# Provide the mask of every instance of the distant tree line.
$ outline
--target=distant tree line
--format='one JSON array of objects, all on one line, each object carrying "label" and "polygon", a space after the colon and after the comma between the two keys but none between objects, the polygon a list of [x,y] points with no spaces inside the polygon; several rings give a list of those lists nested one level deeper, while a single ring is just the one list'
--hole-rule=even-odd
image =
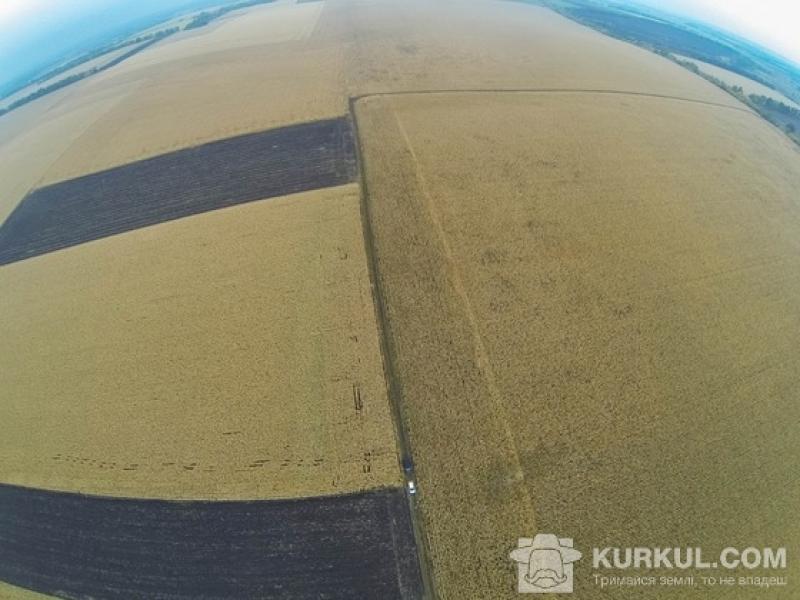
[{"label": "distant tree line", "polygon": [[798,119],[800,119],[800,110],[772,98],[760,95],[750,94],[749,98],[753,104],[765,107],[767,109],[776,111],[788,116]]},{"label": "distant tree line", "polygon": [[798,125],[800,125],[800,110],[768,96],[753,94],[746,95],[741,85],[729,85],[718,78],[704,72],[694,62],[678,58],[671,54],[667,53],[664,55],[692,72],[697,74],[732,95],[751,108],[766,120],[785,132],[790,139],[800,146],[800,133],[798,133]]},{"label": "distant tree line", "polygon": [[204,11],[198,14],[188,23],[184,26],[184,30],[189,30],[202,27],[229,12],[261,4],[265,4],[273,2],[275,0],[248,0],[228,5],[209,11]]},{"label": "distant tree line", "polygon": [[175,33],[179,31],[178,26],[142,35],[107,46],[90,53],[83,55],[47,72],[39,77],[31,81],[28,85],[44,82],[49,80],[60,74],[72,69],[80,65],[125,47],[149,41],[157,41]]},{"label": "distant tree line", "polygon": [[[800,110],[769,97],[754,94],[750,94],[748,97],[752,106],[774,124],[782,128],[796,141],[800,142],[794,134],[798,133],[795,122],[800,123]],[[777,113],[785,118],[785,122],[782,123],[773,117],[773,113]]]},{"label": "distant tree line", "polygon": [[[172,27],[147,36],[141,36],[147,41],[103,65],[91,68],[76,74],[66,77],[48,85],[39,88],[35,91],[13,102],[6,107],[0,109],[0,116],[1,116],[12,110],[48,94],[63,88],[92,75],[110,68],[118,64],[137,53],[154,44],[162,39],[179,31],[179,27]],[[104,55],[109,52],[103,52]],[[85,62],[92,59],[87,59]]]},{"label": "distant tree line", "polygon": [[[0,109],[0,116],[22,105],[32,101],[47,94],[67,86],[86,77],[89,73],[81,73],[67,77],[47,86],[38,89],[34,92],[26,96],[15,101],[8,106]],[[92,73],[97,71],[97,69],[91,69]]]}]

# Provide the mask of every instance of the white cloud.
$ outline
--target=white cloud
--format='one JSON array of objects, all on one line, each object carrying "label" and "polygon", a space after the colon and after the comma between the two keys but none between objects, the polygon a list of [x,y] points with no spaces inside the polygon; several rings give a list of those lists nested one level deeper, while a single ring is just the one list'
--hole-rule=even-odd
[{"label": "white cloud", "polygon": [[36,10],[41,7],[42,2],[34,0],[0,0],[0,25],[5,25],[25,17]]}]

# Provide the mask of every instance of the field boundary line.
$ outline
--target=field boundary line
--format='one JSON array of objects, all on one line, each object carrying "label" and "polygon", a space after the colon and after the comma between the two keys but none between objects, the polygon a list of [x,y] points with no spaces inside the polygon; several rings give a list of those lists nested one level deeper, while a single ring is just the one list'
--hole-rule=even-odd
[{"label": "field boundary line", "polygon": [[556,88],[461,88],[446,89],[409,90],[365,93],[351,97],[351,104],[363,99],[374,97],[382,97],[416,95],[480,94],[487,93],[498,94],[592,94],[620,95],[663,99],[686,102],[728,109],[750,114],[757,115],[750,109],[716,102],[670,95],[635,91],[604,89]]},{"label": "field boundary line", "polygon": [[[374,240],[369,204],[369,191],[365,174],[366,164],[360,138],[355,106],[359,98],[351,96],[348,100],[349,115],[351,119],[358,180],[360,191],[360,208],[365,251],[370,282],[385,380],[390,407],[393,417],[395,436],[401,462],[397,467],[402,469],[403,464],[413,464],[410,443],[404,424],[401,406],[399,385],[394,369],[394,353],[389,343],[385,301],[378,273],[378,263]],[[415,497],[406,494],[408,502],[413,533],[416,543],[424,600],[433,600],[437,599],[432,574],[432,563],[423,524],[417,515]],[[410,477],[413,478],[413,465],[410,474],[403,472],[403,484],[405,489]]]}]

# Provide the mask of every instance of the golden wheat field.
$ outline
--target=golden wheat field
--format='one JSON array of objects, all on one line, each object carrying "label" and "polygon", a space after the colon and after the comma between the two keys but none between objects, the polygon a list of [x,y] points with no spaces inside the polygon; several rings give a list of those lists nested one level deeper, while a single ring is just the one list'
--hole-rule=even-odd
[{"label": "golden wheat field", "polygon": [[353,185],[253,203],[143,229],[2,267],[0,286],[14,293],[0,295],[3,346],[0,355],[5,388],[1,422],[0,481],[27,486],[134,497],[233,498],[287,497],[352,491],[398,483],[399,476],[393,429],[386,396],[359,215],[358,187]]},{"label": "golden wheat field", "polygon": [[434,3],[415,0],[401,3],[385,0],[364,3],[328,0],[317,30],[320,36],[336,34],[346,50],[346,68],[351,96],[373,93],[463,89],[597,89],[664,94],[733,105],[738,102],[708,82],[701,81],[674,63],[640,48],[619,41],[577,24],[545,8],[519,2],[499,2],[483,0],[446,0]]},{"label": "golden wheat field", "polygon": [[4,600],[45,600],[55,598],[52,596],[37,593],[33,591],[18,587],[2,582],[0,582],[0,597]]},{"label": "golden wheat field", "polygon": [[[795,398],[800,324],[798,266],[800,160],[792,144],[748,111],[677,100],[585,93],[549,94],[462,94],[367,98],[357,105],[381,287],[387,312],[387,327],[405,418],[418,466],[422,516],[429,540],[437,590],[442,598],[514,598],[514,564],[504,560],[522,531],[559,531],[588,547],[655,539],[665,544],[700,538],[709,545],[742,543],[748,539],[796,540],[799,532],[790,524],[795,505],[800,438],[793,425],[800,416]],[[592,597],[591,569],[583,568],[577,578],[585,597]],[[728,597],[749,597],[746,588]]]}]

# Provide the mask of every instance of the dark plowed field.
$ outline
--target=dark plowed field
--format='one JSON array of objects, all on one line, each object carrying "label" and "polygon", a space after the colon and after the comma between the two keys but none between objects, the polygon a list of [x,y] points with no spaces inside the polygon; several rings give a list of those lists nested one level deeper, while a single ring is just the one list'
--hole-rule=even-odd
[{"label": "dark plowed field", "polygon": [[9,263],[142,227],[195,214],[251,201],[343,184],[355,180],[356,170],[351,124],[347,118],[342,118],[298,125],[232,138],[178,151],[37,189],[25,198],[0,228],[0,265]]},{"label": "dark plowed field", "polygon": [[293,500],[222,502],[177,502],[154,500],[101,498],[0,485],[0,580],[37,591],[67,597],[122,598],[246,598],[407,599],[420,597],[420,580],[407,503],[402,490],[382,490],[354,495]]}]

